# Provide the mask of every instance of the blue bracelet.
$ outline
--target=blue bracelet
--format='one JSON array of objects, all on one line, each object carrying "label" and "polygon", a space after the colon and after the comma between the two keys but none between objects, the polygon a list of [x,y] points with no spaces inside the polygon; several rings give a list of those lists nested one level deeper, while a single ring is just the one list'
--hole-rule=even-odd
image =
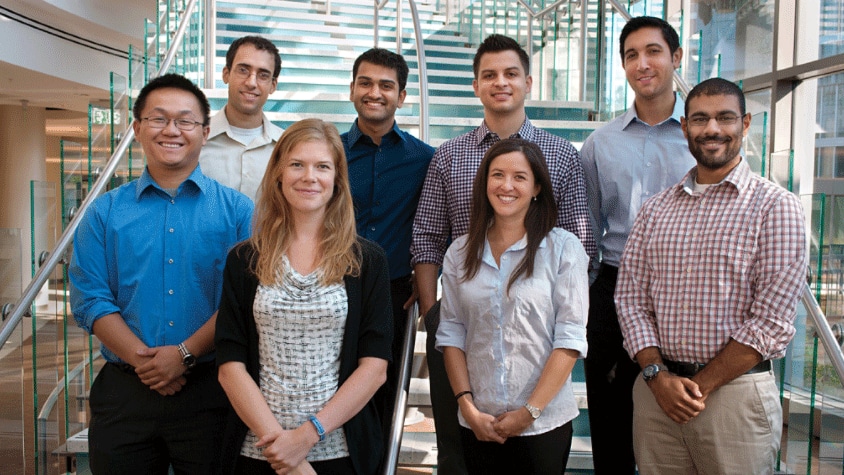
[{"label": "blue bracelet", "polygon": [[316,430],[319,437],[319,442],[324,441],[325,437],[325,431],[322,425],[315,415],[312,415],[308,417],[310,421],[314,426]]}]

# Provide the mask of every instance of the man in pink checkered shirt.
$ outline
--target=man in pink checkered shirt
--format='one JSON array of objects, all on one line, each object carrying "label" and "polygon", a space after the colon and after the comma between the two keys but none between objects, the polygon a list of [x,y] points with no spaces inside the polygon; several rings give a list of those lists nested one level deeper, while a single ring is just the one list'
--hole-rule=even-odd
[{"label": "man in pink checkered shirt", "polygon": [[781,438],[782,411],[770,360],[782,357],[795,331],[796,305],[805,282],[807,263],[805,224],[802,206],[797,196],[754,174],[741,155],[741,146],[751,122],[741,90],[731,82],[717,78],[702,82],[689,93],[681,125],[697,164],[682,181],[646,202],[638,215],[623,254],[615,298],[626,349],[644,371],[634,386],[634,448],[640,474],[713,473],[773,473]]}]

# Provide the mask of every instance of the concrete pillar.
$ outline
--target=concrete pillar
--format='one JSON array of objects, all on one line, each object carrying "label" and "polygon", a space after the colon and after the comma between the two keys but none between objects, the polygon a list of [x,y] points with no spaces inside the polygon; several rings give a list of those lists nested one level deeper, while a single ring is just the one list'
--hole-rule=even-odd
[{"label": "concrete pillar", "polygon": [[[21,265],[22,286],[25,287],[31,280],[32,273],[31,260],[31,225],[30,184],[32,180],[42,181],[46,180],[46,164],[45,160],[46,146],[46,114],[44,109],[23,104],[19,106],[15,105],[0,105],[0,228],[19,228],[22,242]],[[54,231],[54,226],[46,226],[48,230],[37,230],[36,241],[43,242],[55,242]]]}]

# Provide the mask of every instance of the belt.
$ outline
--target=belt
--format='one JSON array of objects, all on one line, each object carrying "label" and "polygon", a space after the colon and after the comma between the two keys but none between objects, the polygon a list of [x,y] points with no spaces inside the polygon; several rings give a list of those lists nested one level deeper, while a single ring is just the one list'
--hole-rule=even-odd
[{"label": "belt", "polygon": [[[663,360],[663,362],[670,372],[679,376],[689,378],[694,376],[704,368],[706,364],[698,363],[677,362],[668,360]],[[753,374],[771,371],[771,364],[770,360],[764,360],[748,370],[745,374]]]}]

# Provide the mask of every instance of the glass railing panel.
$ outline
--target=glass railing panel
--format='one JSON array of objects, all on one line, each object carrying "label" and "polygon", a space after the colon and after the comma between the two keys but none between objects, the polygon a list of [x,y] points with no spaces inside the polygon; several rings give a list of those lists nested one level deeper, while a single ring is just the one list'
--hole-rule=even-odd
[{"label": "glass railing panel", "polygon": [[750,129],[744,144],[745,157],[752,170],[763,177],[767,175],[767,157],[769,146],[769,122],[771,93],[770,89],[766,89],[746,94],[746,111],[751,114],[751,122]]},{"label": "glass railing panel", "polygon": [[772,153],[770,157],[768,178],[772,181],[778,184],[789,191],[793,190],[794,180],[794,155],[793,150],[785,150]]},{"label": "glass railing panel", "polygon": [[[31,356],[30,365],[33,384],[32,401],[35,409],[34,436],[35,465],[38,473],[56,473],[59,460],[51,454],[64,440],[66,433],[63,414],[55,414],[50,418],[38,420],[37,416],[48,397],[58,385],[64,374],[64,312],[59,295],[63,277],[60,266],[40,290],[33,304],[34,310],[31,320]],[[30,190],[31,208],[31,244],[32,276],[37,271],[55,246],[60,224],[60,202],[55,183],[32,181]]]},{"label": "glass railing panel", "polygon": [[[4,473],[17,474],[27,473],[27,467],[32,467],[32,450],[25,445],[25,440],[32,440],[33,417],[31,407],[32,390],[28,355],[24,351],[24,342],[30,337],[29,320],[24,319],[17,326],[7,342],[0,350],[0,396],[3,402],[0,410],[0,457]],[[0,309],[4,315],[11,311],[11,307],[21,296],[23,288],[22,269],[22,238],[20,229],[0,228]]]},{"label": "glass railing panel", "polygon": [[[128,81],[124,76],[112,72],[110,80],[111,87],[110,94],[110,113],[108,119],[110,142],[109,157],[113,153],[121,139],[125,136],[128,128],[130,114],[129,109],[129,101],[130,93]],[[120,163],[110,181],[110,188],[115,188],[130,180],[132,167],[128,155],[121,158]]]},{"label": "glass railing panel", "polygon": [[86,148],[80,143],[63,139],[60,144],[61,205],[62,228],[66,227],[79,208],[86,195],[87,189],[87,169]]},{"label": "glass railing panel", "polygon": [[95,104],[89,104],[88,152],[87,189],[91,188],[104,169],[110,157],[112,148],[111,131],[111,110],[108,104],[101,105]]}]

